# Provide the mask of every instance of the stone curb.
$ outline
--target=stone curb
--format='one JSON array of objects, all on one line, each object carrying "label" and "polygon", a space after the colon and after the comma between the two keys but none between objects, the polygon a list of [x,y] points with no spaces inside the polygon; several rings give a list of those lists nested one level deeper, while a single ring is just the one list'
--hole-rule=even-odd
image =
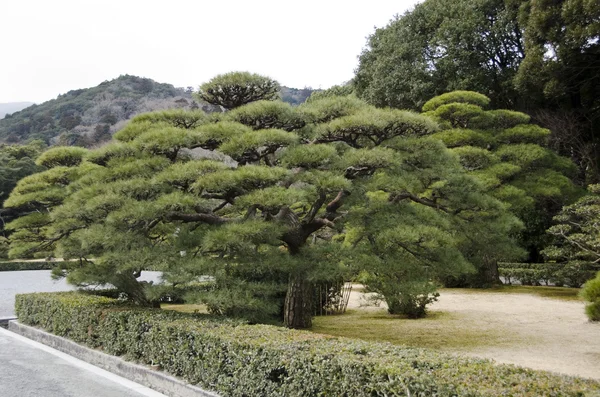
[{"label": "stone curb", "polygon": [[161,372],[153,370],[141,365],[126,361],[118,357],[85,347],[65,338],[51,334],[36,328],[22,324],[15,320],[8,321],[8,330],[48,346],[93,365],[172,397],[219,397],[218,394],[204,390],[198,387],[188,384],[181,380]]},{"label": "stone curb", "polygon": [[16,317],[0,317],[0,327],[4,328],[8,328],[9,322],[12,320],[16,320]]}]

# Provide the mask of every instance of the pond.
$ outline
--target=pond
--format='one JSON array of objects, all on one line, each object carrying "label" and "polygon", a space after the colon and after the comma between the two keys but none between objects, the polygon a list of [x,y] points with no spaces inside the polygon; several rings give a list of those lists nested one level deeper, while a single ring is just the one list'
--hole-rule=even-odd
[{"label": "pond", "polygon": [[[21,293],[69,291],[75,289],[73,286],[68,285],[64,279],[58,280],[52,280],[50,274],[51,270],[37,270],[33,271],[12,271],[0,272],[0,317],[5,317],[14,316],[14,309],[15,295]],[[141,280],[148,281],[152,281],[156,283],[160,281],[161,272],[154,272],[148,271],[142,273]]]}]

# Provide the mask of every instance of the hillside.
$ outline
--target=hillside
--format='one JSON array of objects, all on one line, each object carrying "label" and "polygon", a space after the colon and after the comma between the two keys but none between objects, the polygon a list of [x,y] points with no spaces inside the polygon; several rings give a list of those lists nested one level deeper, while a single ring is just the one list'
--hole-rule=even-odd
[{"label": "hillside", "polygon": [[[110,139],[113,134],[124,126],[128,120],[137,114],[157,110],[172,108],[201,108],[207,112],[219,110],[212,105],[197,103],[192,97],[192,88],[176,88],[169,84],[158,83],[150,79],[124,75],[110,81],[106,81],[95,87],[70,91],[42,104],[31,106],[21,111],[9,115],[0,121],[0,142],[20,143],[39,138],[50,145],[73,145],[89,147]],[[295,105],[304,102],[313,91],[309,88],[299,89],[282,87],[281,95],[283,100]]]},{"label": "hillside", "polygon": [[33,102],[12,102],[10,103],[0,103],[0,119],[2,119],[6,114],[10,114],[24,109],[34,104]]},{"label": "hillside", "polygon": [[49,144],[91,146],[110,138],[111,134],[121,128],[127,120],[139,113],[168,108],[183,107],[199,107],[191,98],[191,90],[176,88],[169,84],[158,83],[150,79],[124,75],[113,80],[104,82],[93,88],[73,90],[59,96],[55,99],[36,105],[31,106],[19,112],[9,115],[0,121],[0,142],[16,143],[38,138]]}]

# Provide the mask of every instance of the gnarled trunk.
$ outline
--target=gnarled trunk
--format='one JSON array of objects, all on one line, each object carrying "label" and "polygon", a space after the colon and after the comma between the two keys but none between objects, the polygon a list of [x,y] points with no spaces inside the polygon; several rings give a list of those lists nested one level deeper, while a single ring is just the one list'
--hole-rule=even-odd
[{"label": "gnarled trunk", "polygon": [[312,327],[312,285],[307,279],[305,274],[298,274],[290,276],[284,307],[284,323],[287,328],[306,329]]},{"label": "gnarled trunk", "polygon": [[499,274],[497,261],[492,259],[486,259],[483,264],[481,268],[478,269],[478,272],[476,282],[473,283],[475,287],[480,287],[487,288],[491,287],[495,285],[501,284]]}]

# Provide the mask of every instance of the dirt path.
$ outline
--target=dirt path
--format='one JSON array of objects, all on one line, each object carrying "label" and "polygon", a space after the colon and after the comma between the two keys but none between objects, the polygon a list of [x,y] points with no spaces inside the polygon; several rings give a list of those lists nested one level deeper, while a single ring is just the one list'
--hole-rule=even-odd
[{"label": "dirt path", "polygon": [[[444,317],[440,330],[440,335],[456,333],[485,333],[487,338],[486,343],[469,346],[440,346],[441,350],[493,359],[499,362],[579,376],[600,379],[600,324],[588,322],[584,312],[584,303],[577,301],[566,301],[527,294],[512,294],[449,290],[442,291],[439,301],[433,304],[430,311],[433,317],[437,314]],[[372,311],[385,309],[374,307],[364,307],[364,295],[359,292],[352,292],[349,308]]]}]

